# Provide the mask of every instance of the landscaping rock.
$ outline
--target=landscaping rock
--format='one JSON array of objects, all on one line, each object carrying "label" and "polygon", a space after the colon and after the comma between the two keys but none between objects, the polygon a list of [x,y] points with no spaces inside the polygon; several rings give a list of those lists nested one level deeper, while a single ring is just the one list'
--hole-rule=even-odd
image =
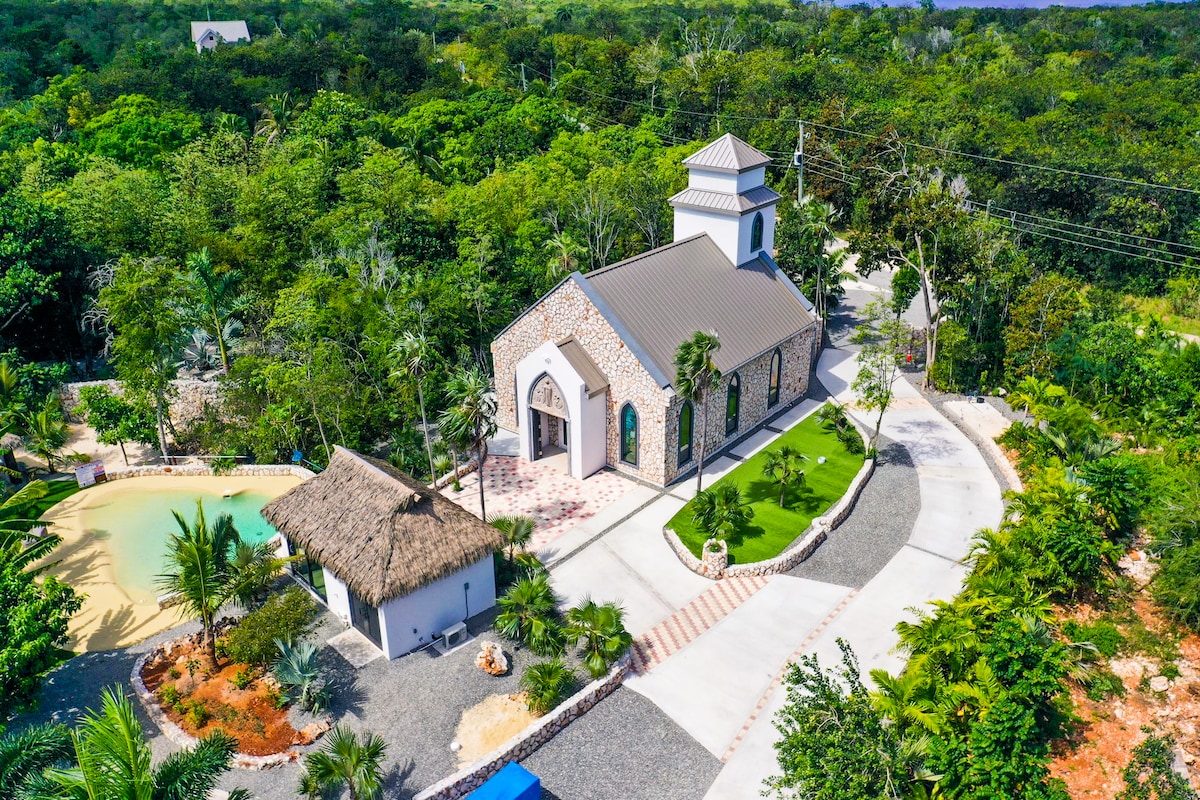
[{"label": "landscaping rock", "polygon": [[1154,692],[1159,693],[1166,692],[1170,686],[1170,681],[1166,676],[1159,675],[1150,679],[1150,689]]},{"label": "landscaping rock", "polygon": [[491,675],[498,676],[506,674],[509,669],[509,663],[500,645],[494,642],[485,640],[481,644],[481,649],[476,659],[476,666]]},{"label": "landscaping rock", "polygon": [[320,720],[307,725],[299,731],[293,743],[296,745],[306,745],[311,743],[330,730],[331,726],[329,722],[324,720]]}]

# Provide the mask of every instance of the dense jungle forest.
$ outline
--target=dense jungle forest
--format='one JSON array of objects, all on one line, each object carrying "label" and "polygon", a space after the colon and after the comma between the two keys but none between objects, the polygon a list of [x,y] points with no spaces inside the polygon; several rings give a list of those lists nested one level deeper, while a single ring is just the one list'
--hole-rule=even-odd
[{"label": "dense jungle forest", "polygon": [[[778,240],[780,263],[812,291],[817,273],[835,304],[842,273],[808,234],[822,227],[848,236],[862,271],[898,263],[935,302],[927,316],[926,358],[935,383],[962,391],[1013,382],[1030,373],[1066,381],[1054,343],[1071,319],[1036,325],[1029,341],[1003,332],[1018,310],[1037,310],[1051,273],[1082,287],[1103,314],[1118,315],[1121,292],[1171,296],[1179,314],[1194,305],[1200,235],[1200,9],[1194,4],[1082,10],[937,10],[774,3],[412,4],[382,0],[370,3],[0,2],[0,331],[25,409],[39,409],[47,386],[64,378],[121,377],[143,403],[160,407],[176,374],[222,375],[225,410],[171,435],[183,452],[237,453],[268,461],[334,441],[368,449],[389,445],[419,470],[416,391],[398,355],[405,334],[419,334],[432,411],[451,368],[485,359],[491,336],[569,271],[595,268],[671,240],[668,198],[686,181],[680,158],[726,130],[778,158],[769,180],[794,199],[799,118],[806,123],[805,193],[821,202],[785,211]],[[189,19],[247,19],[253,40],[198,54],[189,39]],[[1138,402],[1138,384],[1122,400]]]}]

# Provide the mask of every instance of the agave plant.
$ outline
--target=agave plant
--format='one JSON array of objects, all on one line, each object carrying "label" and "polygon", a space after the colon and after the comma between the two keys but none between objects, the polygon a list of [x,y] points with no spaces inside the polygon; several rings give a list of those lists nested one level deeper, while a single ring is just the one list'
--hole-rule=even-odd
[{"label": "agave plant", "polygon": [[570,692],[574,685],[576,678],[574,671],[558,657],[549,661],[530,665],[526,670],[521,680],[521,687],[527,695],[527,703],[530,711],[539,716],[555,708]]},{"label": "agave plant", "polygon": [[321,677],[321,671],[317,662],[317,647],[309,642],[293,643],[277,639],[276,644],[281,654],[272,667],[275,677],[291,698],[311,713],[318,714],[327,709],[332,698],[332,689],[326,680]]}]

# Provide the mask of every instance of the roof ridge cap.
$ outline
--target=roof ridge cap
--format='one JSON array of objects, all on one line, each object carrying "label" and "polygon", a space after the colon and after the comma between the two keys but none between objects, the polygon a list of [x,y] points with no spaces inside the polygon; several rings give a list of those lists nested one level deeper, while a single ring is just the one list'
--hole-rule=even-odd
[{"label": "roof ridge cap", "polygon": [[666,251],[675,246],[684,244],[702,238],[711,238],[705,230],[683,239],[679,239],[644,252],[596,269],[586,273],[580,273],[585,279],[591,276],[605,272],[634,263],[646,257]]}]

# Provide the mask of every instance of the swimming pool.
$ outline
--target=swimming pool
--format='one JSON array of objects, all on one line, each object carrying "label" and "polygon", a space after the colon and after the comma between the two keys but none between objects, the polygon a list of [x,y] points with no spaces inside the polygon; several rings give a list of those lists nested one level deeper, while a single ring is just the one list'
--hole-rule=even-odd
[{"label": "swimming pool", "polygon": [[156,603],[160,592],[155,578],[164,571],[169,534],[181,532],[171,512],[177,509],[190,525],[194,523],[198,501],[202,501],[209,526],[222,514],[232,514],[234,526],[244,540],[254,543],[265,541],[275,534],[275,529],[262,518],[259,511],[275,495],[248,490],[240,491],[227,498],[223,496],[225,490],[203,491],[194,489],[161,489],[151,492],[134,490],[115,493],[101,502],[82,509],[79,520],[85,531],[107,542],[111,554],[114,577],[136,603]]}]

